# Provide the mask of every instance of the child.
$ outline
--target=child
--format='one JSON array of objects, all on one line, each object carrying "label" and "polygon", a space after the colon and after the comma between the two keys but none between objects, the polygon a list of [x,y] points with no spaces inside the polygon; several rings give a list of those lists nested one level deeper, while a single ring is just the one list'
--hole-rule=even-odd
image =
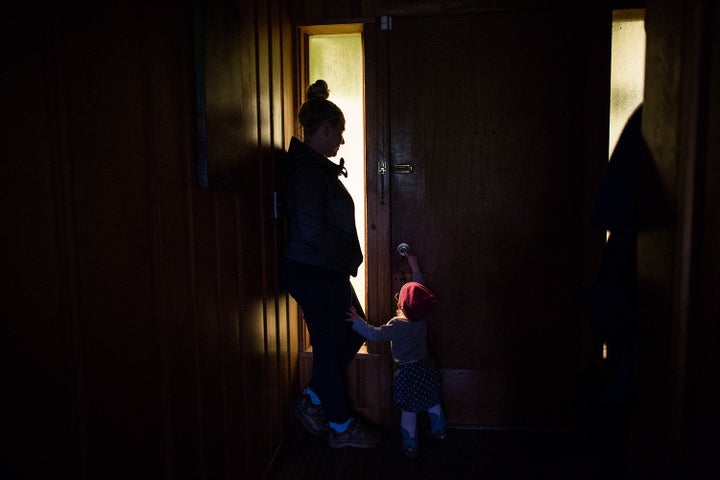
[{"label": "child", "polygon": [[424,281],[416,256],[407,251],[406,257],[413,273],[413,281],[407,283],[401,288],[398,298],[398,315],[379,327],[371,326],[359,315],[354,307],[349,307],[347,321],[353,322],[353,329],[367,339],[373,341],[390,341],[393,357],[397,367],[393,380],[393,396],[395,404],[402,409],[401,422],[402,452],[410,458],[416,458],[418,454],[417,413],[427,411],[429,416],[432,436],[442,442],[446,437],[446,421],[440,403],[441,374],[439,368],[428,355],[426,338],[427,332],[427,318],[436,299],[433,293],[423,285]]}]

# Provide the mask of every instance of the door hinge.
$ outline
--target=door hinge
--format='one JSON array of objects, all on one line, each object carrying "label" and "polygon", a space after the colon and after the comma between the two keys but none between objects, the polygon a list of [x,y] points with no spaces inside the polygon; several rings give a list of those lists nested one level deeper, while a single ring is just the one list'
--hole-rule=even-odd
[{"label": "door hinge", "polygon": [[392,30],[392,17],[390,16],[381,16],[380,21],[381,30],[388,30],[386,31]]}]

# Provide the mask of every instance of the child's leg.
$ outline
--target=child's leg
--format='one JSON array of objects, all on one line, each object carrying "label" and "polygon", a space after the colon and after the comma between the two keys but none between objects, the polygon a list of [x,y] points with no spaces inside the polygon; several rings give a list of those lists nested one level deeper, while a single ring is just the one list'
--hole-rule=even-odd
[{"label": "child's leg", "polygon": [[402,442],[401,447],[404,454],[411,458],[416,458],[418,452],[417,419],[417,413],[403,410],[401,412],[401,430]]},{"label": "child's leg", "polygon": [[437,416],[443,416],[443,411],[441,406],[439,403],[434,406],[428,409],[428,414],[433,414]]},{"label": "child's leg", "polygon": [[402,409],[401,414],[401,428],[407,432],[410,438],[416,438],[417,436],[416,428],[417,422],[417,413],[413,412],[408,412]]},{"label": "child's leg", "polygon": [[441,441],[446,439],[446,430],[447,422],[445,418],[444,413],[440,404],[438,404],[428,409],[428,415],[430,422],[430,428],[432,436],[436,439]]}]

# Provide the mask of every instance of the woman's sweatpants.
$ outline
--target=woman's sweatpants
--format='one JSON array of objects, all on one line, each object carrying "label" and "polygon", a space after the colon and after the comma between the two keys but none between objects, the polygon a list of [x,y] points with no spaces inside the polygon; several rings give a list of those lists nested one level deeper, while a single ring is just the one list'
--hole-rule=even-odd
[{"label": "woman's sweatpants", "polygon": [[[354,306],[360,315],[364,317],[364,313],[347,275],[330,271],[325,279],[305,277],[305,281],[294,281],[295,274],[286,276],[285,287],[301,307],[313,350],[312,378],[308,386],[318,395],[323,405],[327,422],[343,423],[353,415],[347,395],[346,380],[345,376],[348,365],[354,357],[365,339],[352,329],[352,323],[345,321],[350,304]],[[287,277],[294,277],[291,281]]]}]

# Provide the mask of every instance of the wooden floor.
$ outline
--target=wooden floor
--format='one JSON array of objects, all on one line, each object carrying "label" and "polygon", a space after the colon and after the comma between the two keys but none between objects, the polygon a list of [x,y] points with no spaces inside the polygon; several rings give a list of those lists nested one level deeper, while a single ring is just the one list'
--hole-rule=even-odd
[{"label": "wooden floor", "polygon": [[411,460],[403,456],[399,449],[400,440],[397,427],[385,430],[382,445],[372,449],[330,449],[324,439],[312,436],[299,429],[292,435],[266,480],[325,480],[410,480],[432,479],[437,480],[547,479],[560,480],[622,479],[626,477],[621,472],[623,468],[619,454],[625,446],[607,433],[608,423],[602,418],[595,418],[594,426],[583,433],[476,429],[448,429],[448,441],[441,444],[421,435],[419,459]]}]

